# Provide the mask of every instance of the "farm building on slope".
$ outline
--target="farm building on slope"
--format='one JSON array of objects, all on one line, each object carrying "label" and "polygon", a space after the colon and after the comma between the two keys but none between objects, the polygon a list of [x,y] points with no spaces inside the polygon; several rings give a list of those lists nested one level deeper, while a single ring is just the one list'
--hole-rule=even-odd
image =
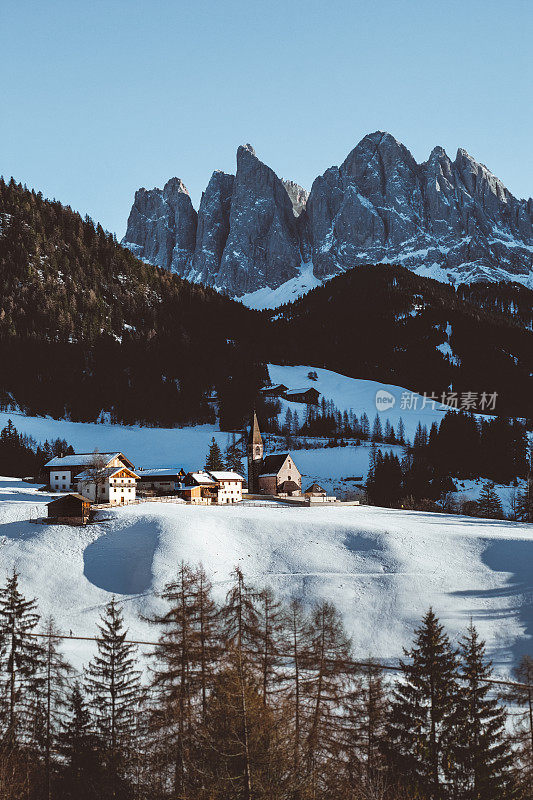
[{"label": "farm building on slope", "polygon": [[91,507],[91,503],[89,499],[77,493],[69,493],[47,503],[48,518],[48,522],[52,523],[74,525],[85,525],[90,519]]}]

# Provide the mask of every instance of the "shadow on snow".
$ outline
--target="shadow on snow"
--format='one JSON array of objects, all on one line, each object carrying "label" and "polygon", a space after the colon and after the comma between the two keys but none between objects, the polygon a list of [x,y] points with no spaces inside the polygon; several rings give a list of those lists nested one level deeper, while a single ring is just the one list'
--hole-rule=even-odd
[{"label": "shadow on snow", "polygon": [[142,520],[130,526],[105,534],[87,546],[84,552],[84,575],[94,585],[108,592],[118,594],[140,594],[148,590],[151,585],[153,576],[152,569],[153,558],[159,542],[159,536],[155,527]]}]

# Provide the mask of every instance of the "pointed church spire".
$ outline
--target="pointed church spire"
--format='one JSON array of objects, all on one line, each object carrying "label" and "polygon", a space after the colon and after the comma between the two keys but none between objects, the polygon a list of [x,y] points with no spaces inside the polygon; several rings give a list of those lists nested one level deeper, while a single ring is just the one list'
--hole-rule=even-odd
[{"label": "pointed church spire", "polygon": [[253,420],[248,441],[248,445],[263,445],[263,441],[261,435],[255,410],[254,411],[253,416]]}]

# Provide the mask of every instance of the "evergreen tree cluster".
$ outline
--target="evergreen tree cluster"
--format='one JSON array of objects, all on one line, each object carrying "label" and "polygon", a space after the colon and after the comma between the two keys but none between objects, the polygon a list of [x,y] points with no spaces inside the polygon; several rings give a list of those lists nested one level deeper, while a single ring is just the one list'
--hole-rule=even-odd
[{"label": "evergreen tree cluster", "polygon": [[143,677],[136,644],[129,641],[120,606],[113,597],[101,615],[94,655],[82,673],[77,675],[62,653],[61,634],[53,620],[40,620],[36,601],[24,598],[15,571],[0,590],[0,795],[3,800],[153,800],[337,800],[341,798],[395,800],[507,800],[531,797],[531,765],[533,761],[532,676],[531,659],[527,656],[516,669],[518,683],[511,685],[509,697],[517,722],[512,737],[508,731],[505,706],[496,698],[483,642],[471,623],[455,649],[432,610],[425,615],[401,664],[399,679],[389,680],[376,662],[356,663],[340,615],[329,602],[321,601],[308,611],[296,600],[283,604],[271,590],[249,586],[239,567],[235,570],[224,602],[216,603],[205,570],[180,563],[175,578],[164,587],[156,613],[146,619],[158,638]]},{"label": "evergreen tree cluster", "polygon": [[[487,421],[480,421],[471,414],[460,412],[446,412],[439,427],[435,422],[429,431],[419,422],[412,444],[407,441],[403,458],[392,452],[375,449],[372,455],[366,488],[370,501],[376,505],[414,507],[436,510],[435,503],[445,502],[447,493],[457,490],[451,478],[476,478],[482,476],[488,479],[477,502],[472,502],[468,512],[477,515],[495,518],[503,516],[501,503],[494,489],[494,482],[507,484],[518,478],[527,478],[530,469],[527,434],[523,423],[498,417]],[[527,489],[516,491],[515,519],[529,520],[527,508],[529,493]]]},{"label": "evergreen tree cluster", "polygon": [[0,475],[20,477],[37,477],[41,475],[44,464],[55,456],[74,454],[73,448],[63,439],[58,438],[50,442],[46,441],[42,444],[36,442],[34,438],[18,432],[10,419],[7,424],[0,432]]}]

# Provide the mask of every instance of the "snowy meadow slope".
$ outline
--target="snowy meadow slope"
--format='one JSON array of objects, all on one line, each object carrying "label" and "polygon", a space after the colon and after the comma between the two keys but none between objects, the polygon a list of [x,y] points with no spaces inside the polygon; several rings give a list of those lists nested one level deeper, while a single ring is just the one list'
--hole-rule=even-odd
[{"label": "snowy meadow slope", "polygon": [[[499,672],[507,672],[520,655],[533,649],[533,530],[532,525],[366,507],[294,508],[281,506],[197,507],[150,503],[102,512],[106,519],[84,529],[36,524],[29,520],[45,512],[46,496],[18,480],[0,481],[0,576],[15,568],[20,572],[23,592],[39,598],[42,615],[53,614],[64,632],[93,636],[99,612],[114,593],[123,603],[131,638],[153,640],[157,633],[138,615],[153,612],[161,602],[155,595],[174,574],[181,559],[195,564],[202,561],[213,581],[216,597],[224,597],[233,567],[240,563],[248,581],[259,586],[271,585],[284,597],[300,596],[307,604],[326,597],[341,609],[357,655],[393,660],[400,656],[423,612],[432,605],[455,639],[473,617]],[[64,647],[78,667],[92,654],[92,643],[68,642]]]}]

